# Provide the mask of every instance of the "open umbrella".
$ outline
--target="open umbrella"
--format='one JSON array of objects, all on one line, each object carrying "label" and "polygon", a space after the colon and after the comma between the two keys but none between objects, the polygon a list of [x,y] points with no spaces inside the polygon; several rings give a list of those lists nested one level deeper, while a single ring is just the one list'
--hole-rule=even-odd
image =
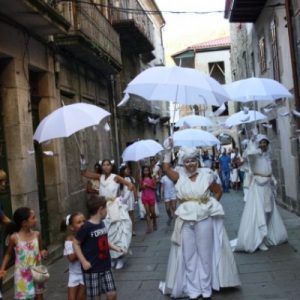
[{"label": "open umbrella", "polygon": [[66,105],[54,111],[47,116],[41,121],[36,130],[34,134],[33,139],[41,143],[53,139],[57,138],[68,137],[74,133],[82,129],[99,124],[102,119],[110,115],[109,112],[97,106],[89,104],[83,103],[77,103],[75,104]]},{"label": "open umbrella", "polygon": [[147,140],[142,140],[135,142],[127,147],[123,152],[122,154],[122,158],[124,162],[127,161],[138,161],[148,157],[154,156],[155,155],[159,152],[163,150],[163,148],[159,143],[155,141],[150,139],[145,139]]},{"label": "open umbrella", "polygon": [[128,85],[124,91],[124,93],[137,95],[148,100],[171,101],[175,103],[188,105],[195,104],[200,104],[220,106],[224,102],[230,100],[226,92],[223,88],[216,80],[202,72],[191,68],[176,67],[154,67],[147,69],[134,78]]},{"label": "open umbrella", "polygon": [[242,110],[242,111],[232,114],[225,122],[225,126],[228,127],[230,127],[242,124],[254,122],[267,119],[267,116],[263,114],[258,111],[252,110]]},{"label": "open umbrella", "polygon": [[282,84],[275,80],[267,78],[261,78],[253,77],[246,79],[240,80],[227,84],[223,85],[229,96],[231,101],[247,102],[252,101],[270,101],[275,100],[281,98],[291,98],[292,95]]},{"label": "open umbrella", "polygon": [[189,127],[198,126],[204,126],[208,127],[213,126],[213,122],[208,118],[203,116],[195,115],[188,115],[190,116],[185,116],[181,118],[176,122],[175,126],[177,127],[181,127],[185,125]]},{"label": "open umbrella", "polygon": [[173,140],[174,146],[185,146],[192,147],[203,146],[201,147],[210,146],[214,146],[221,143],[220,142],[213,134],[212,134],[206,131],[205,131],[198,129],[183,129],[185,130],[181,130],[174,132],[173,136]]}]

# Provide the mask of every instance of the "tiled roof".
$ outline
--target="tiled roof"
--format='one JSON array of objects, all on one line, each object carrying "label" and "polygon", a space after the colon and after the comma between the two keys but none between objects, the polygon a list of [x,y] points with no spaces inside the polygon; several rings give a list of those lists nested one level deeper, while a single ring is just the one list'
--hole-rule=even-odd
[{"label": "tiled roof", "polygon": [[173,58],[176,57],[181,54],[188,52],[206,50],[212,50],[215,48],[226,47],[230,47],[231,43],[230,37],[228,35],[227,37],[223,37],[218,39],[211,40],[204,42],[196,44],[190,46],[185,49],[175,53],[172,56]]},{"label": "tiled roof", "polygon": [[230,46],[231,43],[230,38],[228,35],[227,37],[225,37],[200,43],[189,46],[187,49],[199,50],[204,49],[209,49],[223,47]]}]

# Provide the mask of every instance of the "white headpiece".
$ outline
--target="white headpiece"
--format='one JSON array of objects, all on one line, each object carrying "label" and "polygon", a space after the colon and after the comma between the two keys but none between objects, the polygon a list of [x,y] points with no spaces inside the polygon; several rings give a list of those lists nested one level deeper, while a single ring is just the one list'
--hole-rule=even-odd
[{"label": "white headpiece", "polygon": [[267,136],[262,134],[258,134],[256,138],[256,139],[258,143],[262,141],[262,140],[266,140],[269,144],[270,142],[270,141]]},{"label": "white headpiece", "polygon": [[200,154],[198,149],[194,147],[181,147],[179,155],[180,155],[179,159],[182,163],[187,159],[191,158],[195,158],[199,159]]},{"label": "white headpiece", "polygon": [[66,216],[66,223],[65,221],[67,227],[68,226],[70,225],[70,220],[71,214],[70,214]]}]

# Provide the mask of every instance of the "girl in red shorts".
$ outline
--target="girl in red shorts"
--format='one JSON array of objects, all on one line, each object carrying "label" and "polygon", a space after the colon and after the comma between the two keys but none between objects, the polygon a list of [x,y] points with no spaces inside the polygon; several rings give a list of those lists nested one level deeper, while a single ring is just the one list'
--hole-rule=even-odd
[{"label": "girl in red shorts", "polygon": [[[150,233],[153,231],[151,230],[157,230],[157,226],[155,210],[156,194],[156,183],[154,179],[152,179],[151,175],[151,171],[149,166],[144,166],[142,169],[142,177],[140,183],[140,188],[142,192],[142,202],[145,208],[146,213],[147,229],[146,233]],[[152,228],[152,223],[153,225],[153,229]]]}]

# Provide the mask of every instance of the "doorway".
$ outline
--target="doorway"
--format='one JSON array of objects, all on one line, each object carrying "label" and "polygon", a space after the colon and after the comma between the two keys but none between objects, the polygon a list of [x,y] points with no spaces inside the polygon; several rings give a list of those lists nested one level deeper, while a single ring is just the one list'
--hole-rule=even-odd
[{"label": "doorway", "polygon": [[[49,229],[48,214],[46,193],[44,171],[43,159],[43,155],[42,146],[38,142],[34,142],[35,160],[36,165],[37,181],[40,214],[41,230],[43,246],[48,245],[50,241],[49,238]],[[39,113],[39,105],[42,97],[38,93],[38,88],[40,77],[42,74],[41,72],[29,71],[30,93],[30,109],[32,116],[33,131],[34,133],[37,127],[40,122]]]}]

